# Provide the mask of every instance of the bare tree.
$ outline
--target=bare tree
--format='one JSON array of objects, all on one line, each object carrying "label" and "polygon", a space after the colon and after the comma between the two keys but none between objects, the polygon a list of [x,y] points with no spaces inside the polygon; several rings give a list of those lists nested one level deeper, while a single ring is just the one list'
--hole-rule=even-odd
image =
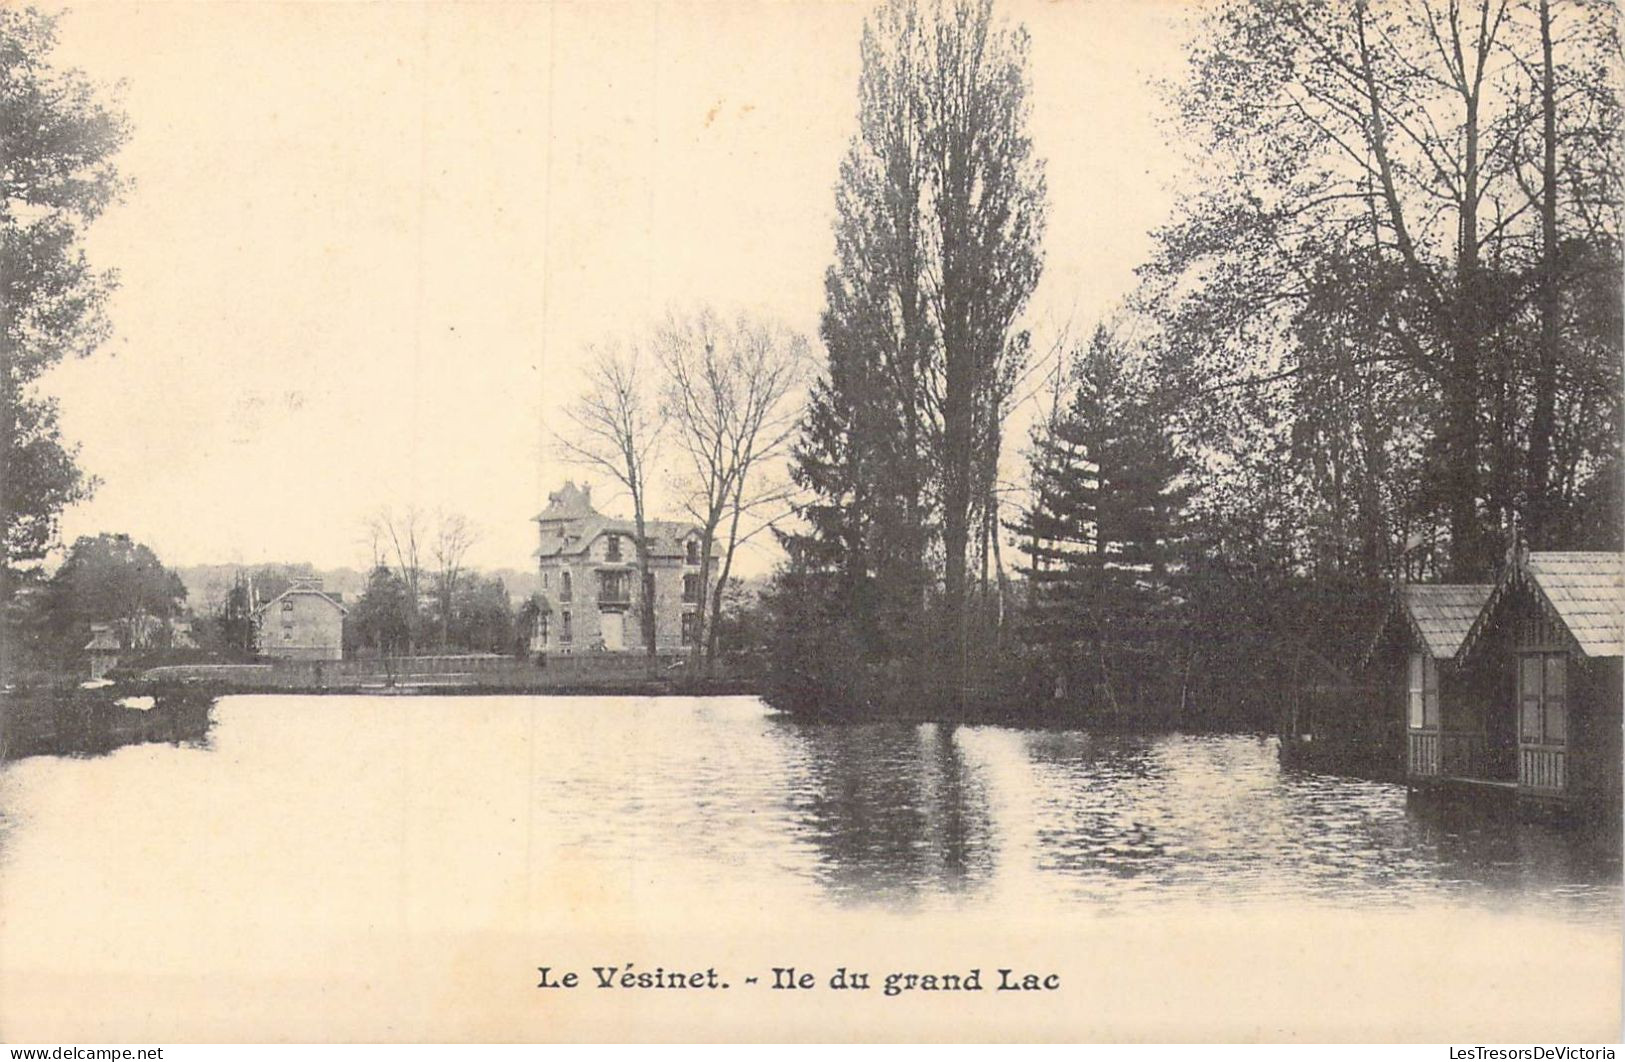
[{"label": "bare tree", "polygon": [[405,614],[407,655],[412,655],[418,643],[419,595],[421,586],[423,541],[426,536],[423,518],[415,506],[409,506],[400,514],[387,507],[380,510],[369,520],[368,529],[376,551],[385,558],[408,593]]},{"label": "bare tree", "polygon": [[[671,315],[659,333],[656,350],[665,373],[665,401],[688,466],[688,509],[701,527],[701,571],[692,665],[696,672],[713,658],[720,600],[711,600],[710,587],[728,579],[746,515],[788,498],[787,488],[763,475],[776,459],[785,455],[800,411],[793,399],[804,385],[809,358],[806,339],[781,325],[744,316],[727,323],[708,307],[689,315]],[[711,568],[721,545],[721,571],[713,581]]]},{"label": "bare tree", "polygon": [[432,552],[436,566],[435,577],[435,589],[439,604],[440,644],[442,650],[446,649],[449,642],[450,620],[457,581],[463,570],[463,561],[469,548],[479,539],[478,529],[464,515],[442,511],[438,514]]},{"label": "bare tree", "polygon": [[652,665],[657,651],[655,617],[647,529],[647,469],[658,453],[667,419],[652,385],[640,372],[640,352],[637,346],[614,343],[589,349],[585,390],[565,409],[566,431],[555,434],[557,448],[567,461],[604,471],[622,485],[631,496],[634,515],[639,579],[640,620],[645,651]]}]

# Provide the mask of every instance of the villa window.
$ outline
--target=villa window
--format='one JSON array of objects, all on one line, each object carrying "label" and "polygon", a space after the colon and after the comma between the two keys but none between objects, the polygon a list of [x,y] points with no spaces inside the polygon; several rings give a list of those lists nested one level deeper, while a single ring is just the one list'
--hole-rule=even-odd
[{"label": "villa window", "polygon": [[614,534],[606,535],[606,556],[609,561],[620,561],[622,558],[621,541],[621,536]]},{"label": "villa window", "polygon": [[567,602],[572,600],[572,579],[570,571],[561,572],[559,593],[559,597],[561,601]]},{"label": "villa window", "polygon": [[599,593],[600,604],[629,604],[629,573],[622,571],[602,571],[598,573],[600,582]]},{"label": "villa window", "polygon": [[699,544],[697,540],[691,539],[685,543],[686,553],[686,562],[689,564],[699,564]]},{"label": "villa window", "polygon": [[681,615],[681,644],[685,646],[692,646],[696,641],[698,626],[698,614],[694,612],[688,612]]},{"label": "villa window", "polygon": [[544,570],[541,574],[541,586],[544,590],[549,588],[550,584],[550,573]]},{"label": "villa window", "polygon": [[684,574],[683,581],[682,601],[686,603],[698,603],[699,597],[700,577],[694,574]]},{"label": "villa window", "polygon": [[561,613],[559,640],[561,644],[566,644],[572,642],[573,638],[572,631],[572,614],[568,610]]}]

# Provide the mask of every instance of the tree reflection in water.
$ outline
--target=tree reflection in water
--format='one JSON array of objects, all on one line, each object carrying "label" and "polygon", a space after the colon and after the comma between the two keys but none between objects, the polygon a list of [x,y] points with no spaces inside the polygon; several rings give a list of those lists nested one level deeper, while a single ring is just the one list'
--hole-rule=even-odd
[{"label": "tree reflection in water", "polygon": [[817,855],[816,877],[841,902],[906,903],[927,895],[971,891],[991,880],[997,859],[985,786],[959,746],[955,726],[935,724],[826,725],[785,722],[781,724],[800,755],[789,798],[798,827]]},{"label": "tree reflection in water", "polygon": [[1501,815],[1455,813],[1409,801],[1400,785],[1281,769],[1272,737],[1236,735],[1125,735],[928,724],[811,725],[782,721],[772,730],[788,772],[787,825],[811,856],[797,869],[838,902],[922,905],[934,900],[1040,904],[1058,899],[1104,911],[1181,902],[1293,905],[1313,902],[1396,908],[1453,899],[1491,908],[1517,904],[1587,920],[1616,910],[1620,869],[1617,851],[1582,831],[1518,824]]}]

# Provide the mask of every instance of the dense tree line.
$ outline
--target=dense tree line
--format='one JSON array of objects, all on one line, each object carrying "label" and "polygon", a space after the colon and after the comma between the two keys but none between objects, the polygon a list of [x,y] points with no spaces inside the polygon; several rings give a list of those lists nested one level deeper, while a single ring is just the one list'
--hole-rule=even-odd
[{"label": "dense tree line", "polygon": [[1490,581],[1514,537],[1542,549],[1620,549],[1621,284],[1617,25],[1612,5],[1544,0],[1325,4],[1272,0],[1218,5],[1205,18],[1179,99],[1179,133],[1206,161],[1179,217],[1161,231],[1138,298],[1157,387],[1195,472],[1188,514],[1187,614],[1215,636],[1197,669],[1209,705],[1275,699],[1307,681],[1357,681],[1373,618],[1395,580]]},{"label": "dense tree line", "polygon": [[1222,460],[1210,484],[1209,515],[1231,508],[1224,491],[1268,496],[1305,569],[1383,577],[1401,572],[1407,559],[1461,582],[1490,575],[1515,524],[1535,547],[1617,546],[1620,332],[1618,46],[1613,5],[1548,0],[1326,4],[1272,0],[1219,5],[1202,26],[1181,100],[1181,134],[1209,160],[1204,179],[1145,267],[1141,305],[1160,327],[1158,369],[1180,407],[1190,447]]},{"label": "dense tree line", "polygon": [[[1193,183],[1142,268],[1123,343],[1106,330],[1066,357],[1032,442],[1026,498],[1006,526],[1022,560],[1012,564],[1011,593],[963,594],[965,475],[971,476],[970,508],[993,589],[1002,589],[995,479],[1002,408],[1026,350],[1018,315],[1039,258],[1043,190],[1019,124],[1025,87],[1020,31],[999,31],[987,5],[886,3],[865,26],[859,133],[839,175],[836,263],[828,275],[824,338],[828,359],[794,454],[806,531],[785,536],[789,557],[770,595],[775,696],[784,703],[888,707],[915,694],[940,704],[986,683],[1003,702],[1192,725],[1265,725],[1288,692],[1306,682],[1353,682],[1376,615],[1398,579],[1488,581],[1514,535],[1542,549],[1620,549],[1621,293],[1617,26],[1612,5],[1588,0],[1398,0],[1394,3],[1228,0],[1205,10],[1190,45],[1188,75],[1174,88],[1175,135],[1191,149]],[[1006,98],[975,111],[1004,157],[975,187],[1011,180],[1011,193],[971,203],[957,225],[938,181],[975,152],[933,153],[949,141],[934,126],[966,117],[943,67],[970,53]],[[985,267],[1011,253],[967,298],[1004,344],[979,346],[971,428],[950,440],[949,366],[956,351],[944,287],[949,244],[973,230],[968,253]],[[967,472],[964,439],[981,465]]]},{"label": "dense tree line", "polygon": [[33,581],[19,588],[5,607],[5,670],[8,680],[82,674],[93,627],[101,626],[126,659],[152,659],[191,643],[186,589],[178,577],[166,568],[152,549],[122,534],[102,534],[77,538],[50,579]]},{"label": "dense tree line", "polygon": [[[470,652],[510,654],[522,648],[517,641],[528,634],[519,625],[503,579],[463,570],[448,587],[443,582],[434,593],[414,603],[403,580],[389,566],[380,564],[370,574],[365,590],[351,605],[345,624],[346,651],[351,654],[391,656],[427,652]],[[438,630],[438,640],[428,645],[412,640],[414,629]]]}]

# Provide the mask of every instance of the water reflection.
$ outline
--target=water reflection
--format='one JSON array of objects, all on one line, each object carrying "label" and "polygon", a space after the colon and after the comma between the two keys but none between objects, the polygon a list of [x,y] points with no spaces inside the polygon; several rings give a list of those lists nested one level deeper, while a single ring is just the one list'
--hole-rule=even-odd
[{"label": "water reflection", "polygon": [[1618,918],[1620,867],[1618,855],[1589,835],[1487,815],[1452,815],[1408,802],[1404,788],[1395,785],[1280,769],[1273,739],[1241,736],[1124,736],[982,727],[786,725],[775,733],[797,748],[786,758],[797,765],[789,803],[795,828],[814,848],[818,881],[840,901],[915,901],[976,895],[1007,902],[1064,902],[1111,910],[1195,900],[1222,903],[1400,907],[1432,902],[1469,903],[1489,909],[1523,905],[1583,921]]},{"label": "water reflection", "polygon": [[798,831],[816,853],[815,875],[835,895],[846,900],[905,901],[926,892],[960,893],[985,883],[995,871],[996,853],[983,784],[966,762],[951,725],[809,725],[784,722],[778,736],[798,750],[799,768],[790,781],[789,806],[796,815]]},{"label": "water reflection", "polygon": [[[541,910],[564,877],[635,896],[682,893],[741,896],[753,904],[1119,910],[1183,902],[1397,908],[1442,903],[1488,908],[1519,907],[1573,920],[1617,924],[1620,898],[1619,855],[1577,833],[1413,807],[1400,786],[1281,769],[1272,739],[1244,736],[1128,736],[933,724],[810,725],[779,718],[751,699],[258,697],[222,701],[209,742],[199,747],[139,746],[87,761],[35,757],[0,770],[0,888],[9,897],[54,902],[47,884],[66,866],[90,881],[120,872],[118,859],[150,861],[150,888],[170,888],[179,865],[190,878],[307,895],[318,885],[333,917],[395,905],[412,916],[502,924],[511,896]],[[118,794],[93,817],[84,810],[85,794]],[[256,867],[253,852],[281,852],[271,867]],[[457,909],[435,913],[444,895],[462,898]]]},{"label": "water reflection", "polygon": [[[1190,1014],[1224,1015],[1213,1039],[1247,1039],[1293,1015],[1305,1037],[1368,1039],[1375,1019],[1405,1038],[1429,1042],[1470,1029],[1477,1040],[1598,1039],[1617,1026],[1620,865],[1573,833],[1423,812],[1397,786],[1281,770],[1273,741],[1249,737],[1125,737],[972,726],[810,726],[777,718],[752,699],[349,697],[226,698],[207,746],[134,745],[97,758],[28,757],[0,769],[0,1025],[24,1039],[272,1039],[294,1032],[317,1039],[556,1039],[562,1012],[538,1005],[528,973],[536,963],[661,962],[707,967],[723,945],[760,970],[788,961],[827,971],[844,962],[948,969],[997,962],[1019,945],[1064,973],[1096,1036],[1113,1040],[1198,1033]],[[695,1026],[693,1003],[649,1003],[576,1015],[572,1031],[586,1037],[596,1014],[655,1040]],[[986,1034],[988,1016],[956,1001],[924,1014],[943,1035]],[[1444,971],[1467,987],[1458,995],[1414,991]],[[809,994],[804,1029],[821,1029],[828,1004]],[[1530,977],[1507,979],[1509,955]]]}]

